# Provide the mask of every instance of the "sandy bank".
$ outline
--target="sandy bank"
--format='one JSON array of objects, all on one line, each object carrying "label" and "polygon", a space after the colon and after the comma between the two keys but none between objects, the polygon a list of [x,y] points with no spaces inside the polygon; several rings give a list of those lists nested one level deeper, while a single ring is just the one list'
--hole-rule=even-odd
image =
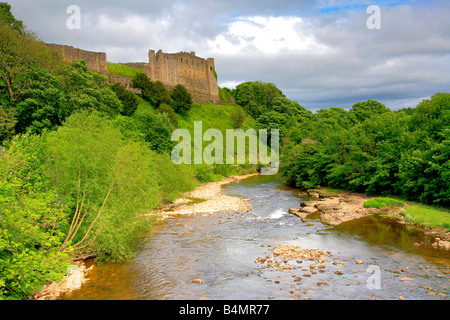
[{"label": "sandy bank", "polygon": [[32,299],[35,300],[55,300],[59,299],[62,295],[81,288],[82,284],[89,280],[87,276],[94,267],[94,265],[88,268],[81,262],[76,263],[68,268],[66,277],[65,275],[60,283],[53,283],[43,286],[41,290],[35,293]]},{"label": "sandy bank", "polygon": [[174,215],[179,215],[203,213],[213,213],[223,211],[248,211],[252,209],[248,199],[225,195],[222,191],[222,186],[227,184],[237,182],[259,174],[258,173],[240,176],[231,176],[220,181],[207,183],[190,192],[185,193],[179,198],[175,200],[173,204],[167,206],[161,209],[158,213],[161,218],[165,218]]}]

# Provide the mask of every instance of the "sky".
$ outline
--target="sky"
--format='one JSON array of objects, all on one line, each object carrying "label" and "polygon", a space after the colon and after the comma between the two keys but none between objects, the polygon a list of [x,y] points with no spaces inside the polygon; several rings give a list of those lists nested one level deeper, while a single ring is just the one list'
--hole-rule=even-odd
[{"label": "sky", "polygon": [[[371,99],[380,101],[392,110],[414,106],[438,92],[450,92],[450,0],[385,0],[379,1],[345,0],[225,0],[133,0],[3,0],[9,3],[16,18],[20,20],[44,42],[69,45],[86,50],[106,52],[109,62],[148,62],[149,49],[171,53],[193,51],[202,58],[214,58],[219,86],[231,88],[246,81],[260,81],[274,83],[290,99],[310,110],[334,107],[349,109],[354,103]],[[80,29],[68,28],[67,21],[73,21],[73,12],[67,10],[73,4],[80,8]],[[379,8],[379,12],[367,10],[373,4]]]}]

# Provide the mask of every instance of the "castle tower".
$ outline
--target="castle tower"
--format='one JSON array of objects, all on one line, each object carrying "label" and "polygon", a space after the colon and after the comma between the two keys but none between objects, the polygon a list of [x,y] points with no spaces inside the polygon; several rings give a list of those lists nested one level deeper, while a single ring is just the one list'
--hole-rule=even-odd
[{"label": "castle tower", "polygon": [[194,52],[181,52],[174,54],[163,53],[160,49],[155,55],[155,50],[149,50],[149,61],[148,65],[144,67],[143,72],[149,77],[151,81],[161,81],[169,90],[179,84],[183,85],[191,94],[194,102],[215,103],[219,101],[218,92],[217,80],[214,75],[214,59],[211,58],[206,60],[196,56]]}]

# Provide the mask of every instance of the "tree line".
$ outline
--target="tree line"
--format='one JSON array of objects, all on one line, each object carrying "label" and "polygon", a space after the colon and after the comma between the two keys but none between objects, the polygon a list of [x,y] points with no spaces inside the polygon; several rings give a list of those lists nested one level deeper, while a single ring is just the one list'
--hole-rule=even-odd
[{"label": "tree line", "polygon": [[237,86],[233,91],[236,102],[255,118],[259,127],[279,129],[283,140],[281,144],[281,171],[292,185],[301,188],[313,188],[319,186],[326,186],[374,195],[390,195],[435,206],[448,207],[450,203],[450,93],[438,93],[420,103],[414,108],[406,108],[396,111],[392,111],[380,102],[373,100],[357,103],[347,110],[340,108],[322,109],[314,113],[304,108],[297,103],[286,98],[274,84],[259,82],[247,82]]}]

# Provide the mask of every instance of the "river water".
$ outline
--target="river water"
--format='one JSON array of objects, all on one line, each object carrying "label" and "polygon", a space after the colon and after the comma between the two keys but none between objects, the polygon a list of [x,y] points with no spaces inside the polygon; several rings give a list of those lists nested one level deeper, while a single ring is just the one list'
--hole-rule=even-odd
[{"label": "river water", "polygon": [[[107,263],[96,266],[89,276],[90,280],[79,289],[63,297],[63,299],[92,300],[104,299],[135,300],[145,299],[160,300],[192,300],[211,299],[218,300],[315,299],[349,300],[374,299],[419,299],[423,300],[448,299],[450,292],[450,251],[434,249],[431,245],[432,239],[415,227],[401,224],[381,216],[372,216],[344,223],[336,227],[326,226],[313,217],[308,221],[302,222],[298,217],[288,213],[288,208],[298,208],[301,200],[294,189],[288,188],[282,179],[276,176],[257,176],[224,186],[224,193],[244,197],[251,200],[252,211],[244,213],[227,212],[190,216],[179,216],[166,220],[158,226],[156,233],[147,239],[134,259],[128,262],[117,264]],[[311,274],[309,267],[310,261],[305,261],[300,264],[290,261],[296,268],[292,270],[269,268],[254,261],[259,257],[272,255],[271,250],[280,245],[295,245],[307,249],[319,249],[332,252],[322,272]],[[191,279],[201,279],[203,283],[192,283]],[[357,264],[355,260],[363,260],[363,264]],[[301,277],[301,281],[294,281],[294,277]]]}]

